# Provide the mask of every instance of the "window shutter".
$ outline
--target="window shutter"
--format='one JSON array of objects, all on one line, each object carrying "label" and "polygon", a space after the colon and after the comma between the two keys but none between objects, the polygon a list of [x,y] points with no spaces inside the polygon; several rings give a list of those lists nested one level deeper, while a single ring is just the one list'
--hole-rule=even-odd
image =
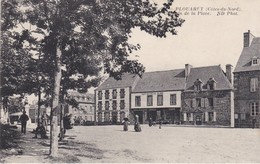
[{"label": "window shutter", "polygon": [[193,121],[193,113],[190,113],[190,121]]},{"label": "window shutter", "polygon": [[195,98],[191,100],[192,102],[191,101],[192,107],[196,107],[196,99]]},{"label": "window shutter", "polygon": [[187,119],[187,114],[185,113],[183,113],[183,118],[185,122]]},{"label": "window shutter", "polygon": [[213,121],[216,121],[216,112],[213,112]]},{"label": "window shutter", "polygon": [[205,107],[205,98],[201,98],[201,107]]},{"label": "window shutter", "polygon": [[204,101],[205,105],[204,103],[205,107],[208,107],[208,98],[205,98]]},{"label": "window shutter", "polygon": [[255,78],[255,87],[257,91],[258,88],[258,78]]},{"label": "window shutter", "polygon": [[208,112],[205,112],[205,122],[208,122]]},{"label": "window shutter", "polygon": [[254,90],[254,79],[252,77],[250,80],[250,91],[253,92]]},{"label": "window shutter", "polygon": [[215,107],[217,103],[217,98],[213,98],[213,107]]}]

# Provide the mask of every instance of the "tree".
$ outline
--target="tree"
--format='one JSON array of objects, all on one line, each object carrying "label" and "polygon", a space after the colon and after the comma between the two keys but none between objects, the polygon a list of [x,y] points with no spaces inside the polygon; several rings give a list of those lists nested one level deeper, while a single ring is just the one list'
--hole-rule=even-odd
[{"label": "tree", "polygon": [[55,121],[58,108],[60,89],[66,90],[75,84],[75,87],[83,90],[87,87],[98,85],[100,79],[99,74],[102,71],[119,80],[124,72],[137,74],[141,76],[145,69],[143,65],[136,60],[129,59],[131,53],[136,50],[140,49],[140,45],[136,45],[130,44],[128,40],[131,36],[132,29],[137,28],[157,37],[166,37],[167,33],[177,35],[175,28],[182,25],[184,20],[180,19],[177,12],[169,10],[174,0],[169,0],[161,6],[146,0],[126,0],[122,1],[114,0],[43,0],[24,0],[17,2],[20,7],[19,13],[23,16],[5,20],[11,21],[8,24],[12,25],[12,21],[31,25],[33,30],[24,29],[21,34],[25,39],[19,42],[24,46],[29,43],[31,49],[35,49],[40,46],[42,57],[43,70],[47,71],[52,84],[52,98],[53,124],[51,132],[51,136],[52,140],[51,145],[50,154],[56,157],[57,153],[56,130],[57,125]]}]

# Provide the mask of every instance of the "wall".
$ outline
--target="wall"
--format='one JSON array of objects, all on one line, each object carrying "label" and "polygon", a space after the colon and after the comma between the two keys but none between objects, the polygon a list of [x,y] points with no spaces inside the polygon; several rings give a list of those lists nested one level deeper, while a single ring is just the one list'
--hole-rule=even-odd
[{"label": "wall", "polygon": [[[233,102],[232,96],[233,94],[231,90],[224,90],[222,91],[211,91],[191,92],[183,92],[182,97],[182,113],[192,113],[196,111],[200,111],[202,112],[201,117],[202,115],[202,124],[207,125],[214,125],[231,126],[231,119],[233,116],[231,118],[231,114],[234,101]],[[205,107],[198,107],[192,103],[197,100],[194,100],[197,98],[206,98],[207,101],[208,99],[209,98],[213,98],[213,106],[206,105]],[[185,124],[190,124],[194,125],[195,123],[195,114],[193,114],[193,120],[191,121],[184,121],[184,114],[182,118],[182,123]],[[208,117],[208,112],[213,112],[215,119],[214,121],[207,121],[206,117]]]},{"label": "wall", "polygon": [[[102,90],[102,98],[100,101],[98,98],[98,91],[95,92],[96,106],[96,119],[99,123],[98,114],[98,113],[102,113],[102,119],[101,123],[105,121],[105,116],[104,116],[106,112],[109,112],[110,118],[108,119],[112,120],[112,112],[117,112],[117,122],[121,122],[124,117],[128,117],[129,116],[130,102],[130,97],[131,87],[127,87],[125,88],[121,88],[107,89],[109,92],[109,98],[107,99],[105,98],[105,94],[106,90]],[[124,98],[120,98],[120,89],[124,89],[125,91],[125,96]],[[124,109],[120,109],[120,101],[123,100],[124,100],[125,104],[125,108]],[[113,90],[116,90],[117,94],[116,99],[113,99]],[[116,106],[116,110],[113,110],[113,101],[117,100]],[[109,103],[109,107],[107,111],[105,108],[105,104],[107,100]],[[102,108],[100,111],[98,108],[98,102],[102,102]],[[121,114],[124,113],[124,115]]]},{"label": "wall", "polygon": [[[235,89],[234,93],[235,109],[235,127],[252,127],[252,122],[255,117],[256,120],[256,127],[260,127],[260,113],[258,113],[258,116],[252,116],[251,114],[250,103],[253,102],[258,102],[259,106],[258,111],[260,107],[260,88],[259,90],[260,84],[260,71],[249,71],[247,72],[238,72],[234,73],[234,87]],[[258,90],[255,92],[251,92],[250,89],[250,79],[254,77],[258,77]]]},{"label": "wall", "polygon": [[[131,107],[132,109],[149,108],[180,108],[181,106],[181,91],[165,91],[163,92],[155,92],[137,93],[132,93],[131,96]],[[157,96],[158,94],[162,94],[163,96],[163,105],[159,106],[157,104]],[[176,94],[176,105],[170,105],[170,95],[172,94]],[[147,95],[152,95],[153,97],[153,105],[151,106],[147,106]],[[136,106],[135,103],[135,96],[141,96],[141,106]]]}]

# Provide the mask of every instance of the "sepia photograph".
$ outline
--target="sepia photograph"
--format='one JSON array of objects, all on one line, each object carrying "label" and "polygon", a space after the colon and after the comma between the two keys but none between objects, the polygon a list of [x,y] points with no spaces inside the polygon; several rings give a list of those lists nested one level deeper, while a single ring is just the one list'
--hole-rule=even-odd
[{"label": "sepia photograph", "polygon": [[0,73],[0,163],[260,163],[260,18],[260,0],[111,0],[1,0],[1,38]]}]

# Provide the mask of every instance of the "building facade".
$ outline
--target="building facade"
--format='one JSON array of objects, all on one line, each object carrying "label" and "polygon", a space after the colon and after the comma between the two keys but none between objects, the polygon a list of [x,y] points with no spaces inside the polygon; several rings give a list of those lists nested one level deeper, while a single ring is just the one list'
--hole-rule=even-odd
[{"label": "building facade", "polygon": [[153,72],[148,72],[143,74],[142,78],[138,80],[137,85],[133,88],[131,96],[131,116],[138,115],[140,123],[148,123],[149,119],[156,121],[160,120],[164,122],[178,124],[180,123],[181,113],[181,94],[185,86],[185,82],[184,69],[180,69],[178,70],[161,71]]},{"label": "building facade", "polygon": [[68,91],[68,95],[67,96],[76,100],[78,104],[78,108],[74,107],[71,105],[67,105],[64,110],[64,114],[65,113],[71,114],[75,121],[76,120],[81,120],[94,122],[95,111],[95,107],[94,94],[88,93],[80,93],[76,91]]},{"label": "building facade", "polygon": [[195,125],[218,125],[229,126],[234,127],[234,96],[232,84],[231,85],[232,80],[231,65],[226,65],[226,73],[225,75],[220,66],[216,66],[202,67],[193,68],[189,65],[186,65],[186,70],[189,70],[187,74],[187,78],[185,91],[182,94],[182,124]]},{"label": "building facade", "polygon": [[139,77],[135,75],[131,74],[123,74],[121,80],[115,80],[114,78],[110,77],[106,80],[95,90],[96,110],[96,120],[98,124],[120,124],[123,120],[125,117],[129,117],[129,113],[131,106],[130,101],[131,103],[131,97],[130,95],[132,91],[132,89],[135,85]]},{"label": "building facade", "polygon": [[232,82],[232,65],[226,65],[226,73],[224,73],[220,66],[199,67],[195,68],[188,64],[186,64],[184,69],[179,69],[166,71],[146,72],[141,78],[131,74],[127,74],[123,75],[122,80],[118,80],[118,81],[111,77],[98,87],[95,92],[96,104],[96,118],[98,123],[107,123],[116,124],[121,122],[125,117],[129,118],[130,122],[134,121],[134,116],[138,115],[141,124],[146,123],[151,119],[156,122],[160,121],[173,124],[200,125],[213,125],[234,126],[234,98]]},{"label": "building facade", "polygon": [[260,88],[259,90],[260,82],[260,37],[255,37],[249,31],[244,34],[244,45],[243,49],[236,66],[234,72],[235,104],[235,127],[252,127],[254,126],[259,128],[260,126],[259,121],[260,123],[260,115],[259,111],[260,99]]}]

